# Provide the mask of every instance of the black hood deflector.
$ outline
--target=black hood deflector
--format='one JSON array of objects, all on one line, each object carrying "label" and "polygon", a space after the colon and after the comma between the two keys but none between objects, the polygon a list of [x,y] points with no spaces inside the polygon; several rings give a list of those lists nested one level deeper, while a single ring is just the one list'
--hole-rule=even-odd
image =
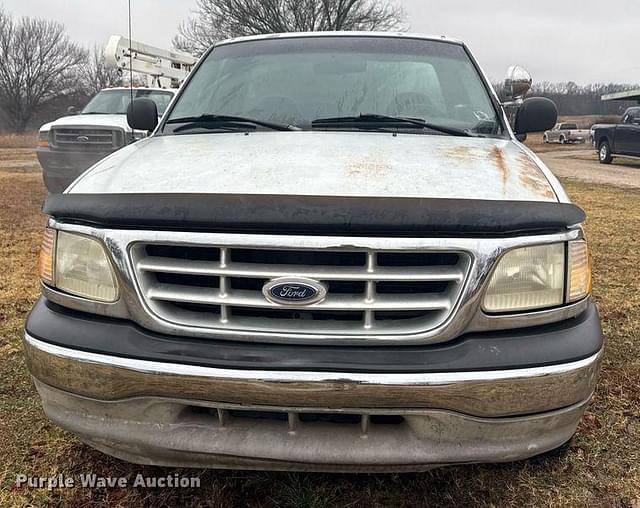
[{"label": "black hood deflector", "polygon": [[586,217],[584,211],[575,205],[563,203],[453,199],[293,196],[218,194],[177,194],[66,194],[48,196],[43,209],[45,213],[59,220],[111,228],[247,233],[355,236],[390,236],[413,237],[440,235],[459,236],[479,235],[502,236],[556,232],[583,223]]}]

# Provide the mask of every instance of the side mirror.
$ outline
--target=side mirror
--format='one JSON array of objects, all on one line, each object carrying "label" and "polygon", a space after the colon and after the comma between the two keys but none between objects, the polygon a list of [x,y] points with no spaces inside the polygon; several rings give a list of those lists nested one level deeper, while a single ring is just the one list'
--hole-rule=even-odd
[{"label": "side mirror", "polygon": [[130,127],[135,130],[148,131],[154,131],[158,124],[158,116],[157,107],[154,101],[142,98],[140,99],[136,99],[132,102],[130,104],[127,111],[127,120]]},{"label": "side mirror", "polygon": [[70,115],[75,115],[77,114],[75,106],[72,105],[67,108],[67,114]]},{"label": "side mirror", "polygon": [[534,97],[524,100],[516,115],[514,132],[519,136],[529,133],[546,131],[554,127],[557,121],[558,113],[555,103],[547,98]]},{"label": "side mirror", "polygon": [[505,91],[506,99],[510,101],[518,101],[522,99],[531,88],[532,84],[532,79],[530,73],[522,67],[518,65],[512,65],[507,71],[505,82]]}]

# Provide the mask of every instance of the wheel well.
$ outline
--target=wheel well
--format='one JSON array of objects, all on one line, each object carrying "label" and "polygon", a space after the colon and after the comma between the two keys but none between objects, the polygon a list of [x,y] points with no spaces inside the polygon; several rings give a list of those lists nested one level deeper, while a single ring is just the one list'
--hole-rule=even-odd
[{"label": "wheel well", "polygon": [[601,148],[603,143],[606,142],[610,145],[610,143],[607,137],[603,137],[599,139],[597,144],[598,148]]}]

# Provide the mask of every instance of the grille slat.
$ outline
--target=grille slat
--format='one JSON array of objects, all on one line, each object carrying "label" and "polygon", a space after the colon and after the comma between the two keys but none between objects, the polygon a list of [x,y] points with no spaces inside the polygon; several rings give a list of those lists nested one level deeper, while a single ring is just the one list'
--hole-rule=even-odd
[{"label": "grille slat", "polygon": [[384,281],[448,281],[459,282],[463,280],[464,276],[463,270],[457,266],[409,267],[378,267],[370,271],[364,268],[308,266],[304,265],[275,265],[244,263],[230,263],[223,268],[219,263],[195,260],[175,259],[163,257],[148,257],[138,262],[137,266],[138,270],[153,272],[195,275],[203,275],[268,279],[280,277],[302,277],[320,280]]},{"label": "grille slat", "polygon": [[[433,295],[390,295],[378,296],[369,300],[358,296],[346,294],[341,294],[329,297],[325,300],[310,307],[303,305],[288,305],[287,308],[298,309],[331,310],[340,311],[359,310],[400,311],[423,310],[448,310],[450,306],[449,298]],[[147,297],[152,300],[212,305],[221,305],[241,307],[266,308],[279,309],[283,306],[267,301],[260,293],[251,291],[236,291],[223,295],[219,291],[201,287],[171,285],[159,285],[148,290]]]},{"label": "grille slat", "polygon": [[[239,247],[163,244],[135,244],[131,250],[133,264],[143,297],[150,311],[162,319],[186,327],[283,334],[299,333],[331,335],[339,337],[396,335],[429,331],[444,323],[457,304],[471,265],[471,255],[459,252],[336,250],[301,250],[293,244],[291,250]],[[270,302],[261,291],[268,281],[284,277],[314,279],[328,288],[327,296],[323,301],[309,305],[302,303],[281,304]]]}]

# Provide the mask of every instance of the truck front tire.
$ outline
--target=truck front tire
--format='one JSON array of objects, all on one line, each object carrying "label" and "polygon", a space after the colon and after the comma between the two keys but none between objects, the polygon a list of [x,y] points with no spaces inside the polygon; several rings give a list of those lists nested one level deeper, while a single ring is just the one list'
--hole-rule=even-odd
[{"label": "truck front tire", "polygon": [[605,140],[600,143],[598,152],[599,156],[599,160],[601,164],[609,164],[613,161],[613,157],[609,143],[609,142]]}]

